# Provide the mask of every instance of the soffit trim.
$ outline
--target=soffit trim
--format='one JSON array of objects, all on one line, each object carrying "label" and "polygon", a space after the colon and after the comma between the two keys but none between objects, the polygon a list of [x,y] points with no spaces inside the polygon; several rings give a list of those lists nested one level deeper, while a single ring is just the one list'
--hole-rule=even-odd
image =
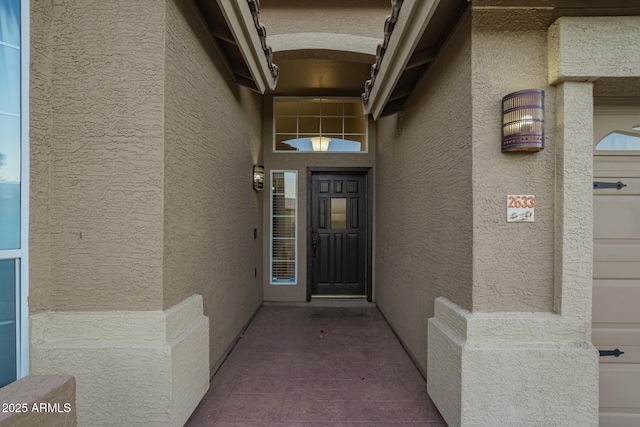
[{"label": "soffit trim", "polygon": [[259,21],[259,11],[260,7],[259,0],[216,0],[223,14],[232,35],[250,73],[258,92],[263,93],[268,89],[274,90],[278,81],[279,73],[278,67],[273,62],[273,52],[271,48],[266,42],[266,28]]},{"label": "soffit trim", "polygon": [[375,121],[379,118],[425,30],[441,0],[392,0],[392,14],[385,19],[385,35],[383,41],[377,48],[376,61],[371,68],[371,79],[365,83],[365,91],[362,95],[364,110],[366,114],[372,114]]}]

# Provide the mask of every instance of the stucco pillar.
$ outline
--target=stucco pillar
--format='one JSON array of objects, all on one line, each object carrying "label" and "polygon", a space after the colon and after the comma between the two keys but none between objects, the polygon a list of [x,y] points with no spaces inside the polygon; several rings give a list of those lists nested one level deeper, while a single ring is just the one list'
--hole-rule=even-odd
[{"label": "stucco pillar", "polygon": [[44,96],[30,103],[34,117],[54,118],[51,125],[36,125],[32,129],[37,144],[30,146],[37,166],[32,168],[31,183],[37,191],[31,200],[31,220],[40,244],[31,264],[30,331],[30,373],[40,375],[73,374],[77,388],[77,418],[79,426],[182,426],[209,386],[209,321],[203,313],[203,298],[199,295],[185,295],[165,307],[163,283],[166,267],[164,256],[165,140],[165,2],[116,0],[107,2],[79,2],[75,1],[31,2],[32,38],[31,86]]},{"label": "stucco pillar", "polygon": [[589,82],[564,82],[557,85],[556,109],[556,157],[555,244],[554,311],[566,318],[572,318],[584,326],[590,334],[593,272],[593,114],[593,84]]},{"label": "stucco pillar", "polygon": [[[545,246],[552,246],[554,251],[553,280],[553,309],[526,312],[520,311],[481,312],[485,308],[474,300],[474,311],[469,311],[444,298],[435,300],[435,316],[429,320],[427,381],[429,394],[450,426],[527,426],[556,425],[581,427],[598,425],[598,352],[591,343],[592,245],[592,119],[592,84],[584,80],[580,82],[557,82],[555,102],[555,119],[546,122],[547,132],[552,135],[552,151],[555,155],[555,176],[526,174],[527,179],[554,180],[553,236],[545,239]],[[514,159],[500,158],[496,167],[508,162],[523,164],[541,160],[540,156]],[[492,287],[491,275],[478,276],[474,273],[475,286]],[[474,239],[474,257],[478,247],[487,236],[475,234]],[[549,54],[551,58],[561,57],[555,53],[552,31]],[[483,149],[483,133],[473,145]],[[513,304],[498,304],[502,310],[509,310]],[[483,71],[481,62],[474,70],[478,73]],[[481,103],[485,89],[477,92]],[[482,32],[475,40],[481,44]],[[550,60],[550,70],[556,62]]]},{"label": "stucco pillar", "polygon": [[78,426],[183,426],[209,387],[209,321],[203,314],[202,296],[196,295],[165,311],[49,312],[31,316],[31,373],[35,375],[70,373],[76,377]]}]

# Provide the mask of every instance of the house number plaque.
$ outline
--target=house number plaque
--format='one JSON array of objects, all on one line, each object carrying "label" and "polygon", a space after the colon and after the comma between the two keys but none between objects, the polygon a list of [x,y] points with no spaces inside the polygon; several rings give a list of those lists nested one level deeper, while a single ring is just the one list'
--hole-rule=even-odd
[{"label": "house number plaque", "polygon": [[507,222],[534,222],[535,195],[507,195]]}]

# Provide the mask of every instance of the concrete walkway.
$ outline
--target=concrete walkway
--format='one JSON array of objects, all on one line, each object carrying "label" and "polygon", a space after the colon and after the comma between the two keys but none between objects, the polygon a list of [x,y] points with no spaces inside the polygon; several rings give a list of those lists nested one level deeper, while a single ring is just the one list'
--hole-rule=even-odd
[{"label": "concrete walkway", "polygon": [[378,426],[447,427],[427,394],[425,382],[378,310],[373,307],[344,308],[321,307],[262,306],[245,333],[213,379],[209,390],[186,425],[192,427],[200,426],[239,427],[298,427],[302,426],[321,427]]}]

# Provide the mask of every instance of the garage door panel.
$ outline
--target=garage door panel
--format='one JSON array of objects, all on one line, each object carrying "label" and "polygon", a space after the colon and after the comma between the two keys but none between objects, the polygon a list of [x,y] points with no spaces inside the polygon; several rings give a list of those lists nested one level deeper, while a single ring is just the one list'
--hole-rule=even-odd
[{"label": "garage door panel", "polygon": [[638,220],[640,209],[640,197],[636,197],[621,195],[614,196],[600,196],[594,197],[594,238],[619,239],[640,239],[640,222]]},{"label": "garage door panel", "polygon": [[601,345],[609,347],[622,345],[623,343],[628,345],[640,347],[640,329],[637,329],[636,325],[616,324],[594,324],[594,328],[592,338],[594,345],[599,346]]},{"label": "garage door panel", "polygon": [[628,279],[638,277],[640,277],[640,262],[594,262],[593,269],[594,269],[593,274],[595,279],[611,278],[612,279]]},{"label": "garage door panel", "polygon": [[603,411],[602,407],[599,416],[599,425],[602,427],[621,427],[640,426],[640,413],[617,413],[619,412],[608,413]]},{"label": "garage door panel", "polygon": [[[620,178],[626,185],[627,183],[624,178],[637,178],[640,167],[640,156],[621,156],[599,156],[594,159],[594,176],[601,178],[608,178],[605,180],[609,181],[609,178],[618,178],[612,181],[616,182]],[[595,190],[599,192],[604,190]]]},{"label": "garage door panel", "polygon": [[601,364],[600,369],[600,408],[612,408],[633,409],[640,408],[640,365],[636,364],[632,365],[627,365]]},{"label": "garage door panel", "polygon": [[596,239],[594,242],[594,258],[593,271],[594,279],[640,279],[640,240],[632,239]]},{"label": "garage door panel", "polygon": [[597,239],[594,245],[594,261],[599,262],[611,261],[622,262],[640,262],[640,240],[624,240],[602,239]]},{"label": "garage door panel", "polygon": [[[593,295],[593,323],[638,323],[638,319],[640,310],[640,280],[594,280]],[[640,323],[636,326],[640,329]]]},{"label": "garage door panel", "polygon": [[[620,181],[627,186],[619,190],[615,188],[594,189],[593,206],[594,239],[593,288],[593,318],[592,341],[599,350],[612,350],[619,349],[624,352],[620,357],[606,356],[600,358],[600,427],[640,427],[640,156],[637,151],[594,151],[594,181],[613,183]],[[604,137],[613,132],[634,132],[633,127],[640,125],[640,105],[596,105],[594,120],[594,147]]]}]

